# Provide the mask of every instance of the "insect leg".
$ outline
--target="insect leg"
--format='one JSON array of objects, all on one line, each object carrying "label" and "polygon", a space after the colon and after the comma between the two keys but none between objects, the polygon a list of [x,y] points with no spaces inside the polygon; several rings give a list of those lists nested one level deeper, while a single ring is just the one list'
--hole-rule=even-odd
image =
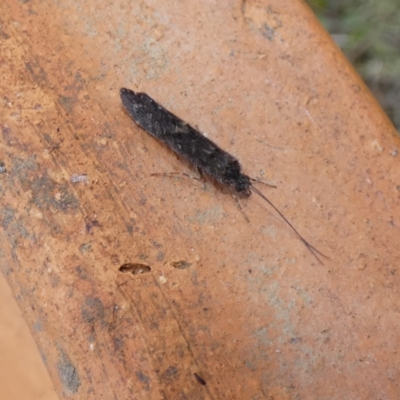
[{"label": "insect leg", "polygon": [[234,199],[238,208],[248,223],[250,223],[250,221],[243,209],[237,196],[233,193],[232,192],[232,196]]},{"label": "insect leg", "polygon": [[167,173],[151,173],[151,176],[166,176],[170,177],[176,175],[182,175],[191,179],[198,180],[198,181],[202,181],[201,179],[187,173],[181,172],[171,172]]}]

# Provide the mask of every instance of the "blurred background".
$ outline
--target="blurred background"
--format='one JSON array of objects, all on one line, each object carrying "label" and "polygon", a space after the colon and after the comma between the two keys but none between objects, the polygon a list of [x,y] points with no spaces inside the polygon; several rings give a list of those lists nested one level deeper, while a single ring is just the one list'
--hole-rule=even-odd
[{"label": "blurred background", "polygon": [[307,0],[317,17],[359,73],[400,133],[400,2],[396,0]]}]

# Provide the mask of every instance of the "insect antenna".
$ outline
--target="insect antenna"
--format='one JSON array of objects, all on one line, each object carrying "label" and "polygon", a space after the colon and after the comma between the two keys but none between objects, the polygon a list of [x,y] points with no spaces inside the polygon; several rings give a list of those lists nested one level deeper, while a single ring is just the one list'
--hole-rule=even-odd
[{"label": "insect antenna", "polygon": [[[253,182],[257,182],[263,184],[272,188],[277,188],[277,186],[275,185],[270,184],[266,182],[253,178],[249,177],[249,179]],[[253,185],[252,187],[254,187]]]},{"label": "insect antenna", "polygon": [[324,264],[319,256],[321,256],[328,259],[330,257],[328,257],[318,250],[307,241],[297,230],[291,223],[273,203],[261,192],[253,185],[251,185],[251,190],[259,196],[269,204],[279,215],[287,224],[313,255],[318,261],[320,264],[324,265]]}]

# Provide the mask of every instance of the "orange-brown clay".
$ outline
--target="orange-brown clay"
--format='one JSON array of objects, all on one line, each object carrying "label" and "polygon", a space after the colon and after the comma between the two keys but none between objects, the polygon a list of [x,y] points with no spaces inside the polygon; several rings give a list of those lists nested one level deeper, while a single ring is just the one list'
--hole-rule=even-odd
[{"label": "orange-brown clay", "polygon": [[[19,2],[4,0],[0,6],[0,134],[0,158],[7,170],[0,175],[1,195],[0,266],[33,333],[60,398],[77,399],[395,399],[399,397],[400,275],[398,271],[400,214],[399,197],[400,186],[399,141],[396,132],[361,81],[303,3],[291,0],[207,2],[118,1],[110,2]],[[311,243],[330,258],[320,265],[300,241],[262,200],[253,196],[240,202],[249,224],[229,193],[210,182],[150,175],[162,172],[184,172],[193,175],[197,172],[133,124],[119,101],[120,86],[146,92],[240,160],[246,174],[278,186],[273,190],[259,183],[258,187]],[[136,273],[123,265],[147,266]],[[70,182],[77,175],[87,175],[87,181]]]}]

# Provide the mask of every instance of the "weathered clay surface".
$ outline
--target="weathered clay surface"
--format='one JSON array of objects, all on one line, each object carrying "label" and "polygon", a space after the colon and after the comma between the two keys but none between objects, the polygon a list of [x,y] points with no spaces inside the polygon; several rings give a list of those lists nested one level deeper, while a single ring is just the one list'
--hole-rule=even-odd
[{"label": "weathered clay surface", "polygon": [[[0,158],[7,170],[1,175],[1,268],[33,332],[60,397],[75,399],[395,399],[399,397],[399,287],[399,141],[392,127],[362,83],[304,4],[293,0],[205,2],[157,1],[76,2],[5,1],[1,3],[0,58],[1,129]],[[132,123],[121,105],[118,90],[122,86],[146,92],[241,160],[245,173],[277,185],[277,190],[259,186],[310,242],[329,257],[321,266],[287,227],[257,196],[241,201],[248,223],[227,191],[207,180],[203,183],[185,178],[153,177],[152,172],[196,172]],[[73,174],[86,174],[88,182],[71,183]],[[141,264],[146,274],[131,274]],[[203,386],[195,373],[207,382]]]}]

